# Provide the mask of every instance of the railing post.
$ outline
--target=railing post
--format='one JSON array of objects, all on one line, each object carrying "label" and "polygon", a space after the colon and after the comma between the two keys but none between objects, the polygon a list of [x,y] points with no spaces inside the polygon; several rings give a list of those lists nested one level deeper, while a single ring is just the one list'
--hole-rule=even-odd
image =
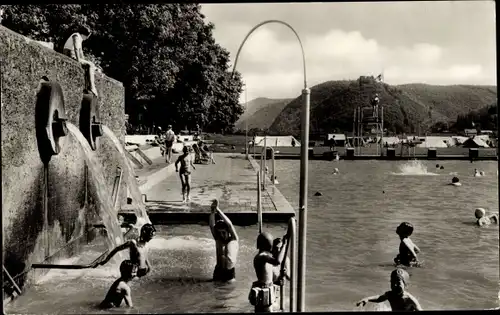
[{"label": "railing post", "polygon": [[262,205],[261,188],[261,184],[260,173],[258,170],[257,175],[257,211],[258,225],[259,233],[262,233]]},{"label": "railing post", "polygon": [[265,135],[264,138],[264,146],[263,163],[263,168],[262,185],[262,189],[265,189],[266,183],[266,178],[267,176],[266,171],[267,147],[267,135]]},{"label": "railing post", "polygon": [[273,185],[277,184],[275,182],[275,156],[274,152],[275,153],[273,148],[271,146],[272,163],[272,176],[271,181]]},{"label": "railing post", "polygon": [[295,218],[290,218],[289,224],[290,234],[290,240],[289,238],[290,246],[290,280],[289,311],[291,312],[296,312],[297,287],[297,252],[296,243],[297,239],[296,222]]}]

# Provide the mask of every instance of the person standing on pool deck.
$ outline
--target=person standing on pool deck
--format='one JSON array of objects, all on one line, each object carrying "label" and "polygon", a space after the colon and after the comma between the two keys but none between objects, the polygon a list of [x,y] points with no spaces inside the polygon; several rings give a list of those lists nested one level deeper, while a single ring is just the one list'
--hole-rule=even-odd
[{"label": "person standing on pool deck", "polygon": [[[216,248],[216,264],[213,275],[213,281],[226,282],[234,281],[235,277],[235,267],[239,250],[239,239],[234,226],[231,221],[219,208],[219,203],[217,199],[214,199],[211,205],[211,212],[209,218],[209,224],[212,235],[214,237]],[[216,214],[220,219],[216,221]]]},{"label": "person standing on pool deck", "polygon": [[132,239],[118,246],[110,252],[108,256],[101,262],[95,265],[94,268],[100,265],[104,265],[118,252],[126,249],[130,249],[130,260],[138,267],[137,274],[138,277],[142,277],[151,271],[151,266],[148,259],[148,251],[147,244],[154,236],[156,231],[153,225],[149,223],[145,223],[141,228],[139,240]]},{"label": "person standing on pool deck", "polygon": [[364,306],[368,302],[380,303],[385,301],[389,301],[392,311],[423,311],[417,299],[406,290],[409,284],[409,274],[403,269],[398,268],[391,273],[391,291],[388,291],[383,294],[379,296],[373,296],[365,298],[355,304],[358,306]]},{"label": "person standing on pool deck", "polygon": [[166,157],[166,161],[169,165],[171,162],[172,154],[172,150],[173,144],[175,140],[175,134],[172,129],[172,125],[168,125],[167,130],[165,134],[165,146],[166,154],[165,152],[167,159]]},{"label": "person standing on pool deck", "polygon": [[128,307],[133,307],[131,295],[131,290],[128,284],[136,275],[137,271],[137,266],[130,260],[124,260],[120,266],[121,277],[115,281],[110,288],[104,300],[100,303],[100,308],[107,308],[120,307],[123,301],[123,299]]},{"label": "person standing on pool deck", "polygon": [[273,312],[273,307],[278,297],[277,291],[279,287],[274,284],[274,271],[276,267],[281,265],[285,257],[287,237],[285,236],[282,240],[282,245],[277,256],[273,255],[273,238],[271,234],[267,232],[262,232],[257,238],[257,248],[259,251],[255,257],[253,263],[256,274],[258,280],[252,283],[252,287],[249,294],[249,301],[255,308],[255,313],[266,312]]},{"label": "person standing on pool deck", "polygon": [[[177,173],[178,171],[180,176],[182,187],[182,192],[183,202],[186,202],[190,200],[191,168],[196,169],[193,163],[193,159],[189,153],[189,149],[186,145],[183,148],[183,154],[179,156],[175,164],[175,169]],[[178,166],[179,162],[181,164],[180,171]]]}]

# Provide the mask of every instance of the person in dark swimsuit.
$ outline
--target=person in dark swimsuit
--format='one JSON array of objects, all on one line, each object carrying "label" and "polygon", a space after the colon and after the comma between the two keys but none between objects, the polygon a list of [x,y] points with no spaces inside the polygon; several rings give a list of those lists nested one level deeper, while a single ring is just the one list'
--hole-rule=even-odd
[{"label": "person in dark swimsuit", "polygon": [[118,246],[110,252],[110,254],[101,262],[94,266],[94,268],[99,265],[103,265],[107,263],[117,252],[124,250],[128,248],[130,252],[130,260],[138,267],[137,274],[138,277],[141,277],[147,274],[151,271],[151,266],[148,259],[148,251],[147,244],[154,236],[156,231],[153,225],[149,223],[145,223],[141,228],[140,236],[138,240],[133,239],[126,242]]},{"label": "person in dark swimsuit", "polygon": [[383,294],[379,296],[373,296],[365,298],[355,304],[358,306],[364,306],[368,302],[380,303],[385,301],[389,301],[392,311],[423,311],[417,299],[406,290],[409,284],[409,274],[403,269],[398,268],[391,273],[391,291],[388,291]]},{"label": "person in dark swimsuit", "polygon": [[137,266],[130,260],[126,260],[121,263],[120,268],[121,277],[114,282],[110,288],[104,300],[100,303],[100,308],[107,308],[120,307],[124,300],[128,307],[133,307],[131,295],[131,290],[128,284],[136,275],[137,270]]},{"label": "person in dark swimsuit", "polygon": [[[235,267],[239,250],[239,238],[231,221],[219,208],[219,203],[217,199],[214,199],[211,206],[211,213],[209,217],[209,224],[211,232],[216,244],[216,258],[217,262],[213,274],[213,280],[220,282],[229,282],[235,280]],[[216,214],[219,218],[216,222]]]},{"label": "person in dark swimsuit", "polygon": [[414,229],[412,224],[408,222],[403,222],[397,227],[396,232],[400,238],[399,253],[393,261],[398,265],[411,266],[415,266],[419,264],[417,254],[420,250],[412,241],[412,240],[408,237],[412,235]]}]

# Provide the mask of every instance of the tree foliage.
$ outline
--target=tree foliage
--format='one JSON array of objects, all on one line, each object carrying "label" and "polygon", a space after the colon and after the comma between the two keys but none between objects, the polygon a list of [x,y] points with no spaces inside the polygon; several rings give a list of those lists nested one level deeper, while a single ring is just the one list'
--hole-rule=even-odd
[{"label": "tree foliage", "polygon": [[470,111],[469,113],[457,116],[457,121],[452,125],[453,130],[460,131],[467,129],[492,130],[498,130],[498,108],[497,104],[493,104],[482,108],[476,111]]},{"label": "tree foliage", "polygon": [[61,51],[65,41],[81,24],[87,26],[92,30],[92,34],[84,44],[84,50],[86,57],[99,65],[108,76],[123,82],[126,92],[126,111],[132,124],[138,123],[140,113],[146,118],[145,125],[165,126],[171,124],[178,128],[194,128],[197,123],[204,129],[210,131],[230,130],[243,111],[238,99],[242,89],[240,74],[231,75],[228,69],[229,53],[215,42],[213,35],[214,25],[205,21],[199,5],[191,3],[169,3],[167,4],[87,4],[15,5],[3,6],[4,16],[3,25],[28,37],[38,40],[54,42],[56,50]]}]

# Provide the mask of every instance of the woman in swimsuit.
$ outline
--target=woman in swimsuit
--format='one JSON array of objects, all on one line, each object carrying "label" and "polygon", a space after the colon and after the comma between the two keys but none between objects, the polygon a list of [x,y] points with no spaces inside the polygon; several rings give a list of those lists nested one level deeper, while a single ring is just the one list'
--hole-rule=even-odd
[{"label": "woman in swimsuit", "polygon": [[[183,154],[179,156],[175,164],[175,168],[177,173],[178,171],[180,176],[182,186],[182,190],[183,202],[186,202],[190,200],[191,168],[196,169],[193,163],[193,159],[189,153],[189,150],[187,146],[183,146]],[[178,166],[179,162],[181,164],[180,171]]]}]

